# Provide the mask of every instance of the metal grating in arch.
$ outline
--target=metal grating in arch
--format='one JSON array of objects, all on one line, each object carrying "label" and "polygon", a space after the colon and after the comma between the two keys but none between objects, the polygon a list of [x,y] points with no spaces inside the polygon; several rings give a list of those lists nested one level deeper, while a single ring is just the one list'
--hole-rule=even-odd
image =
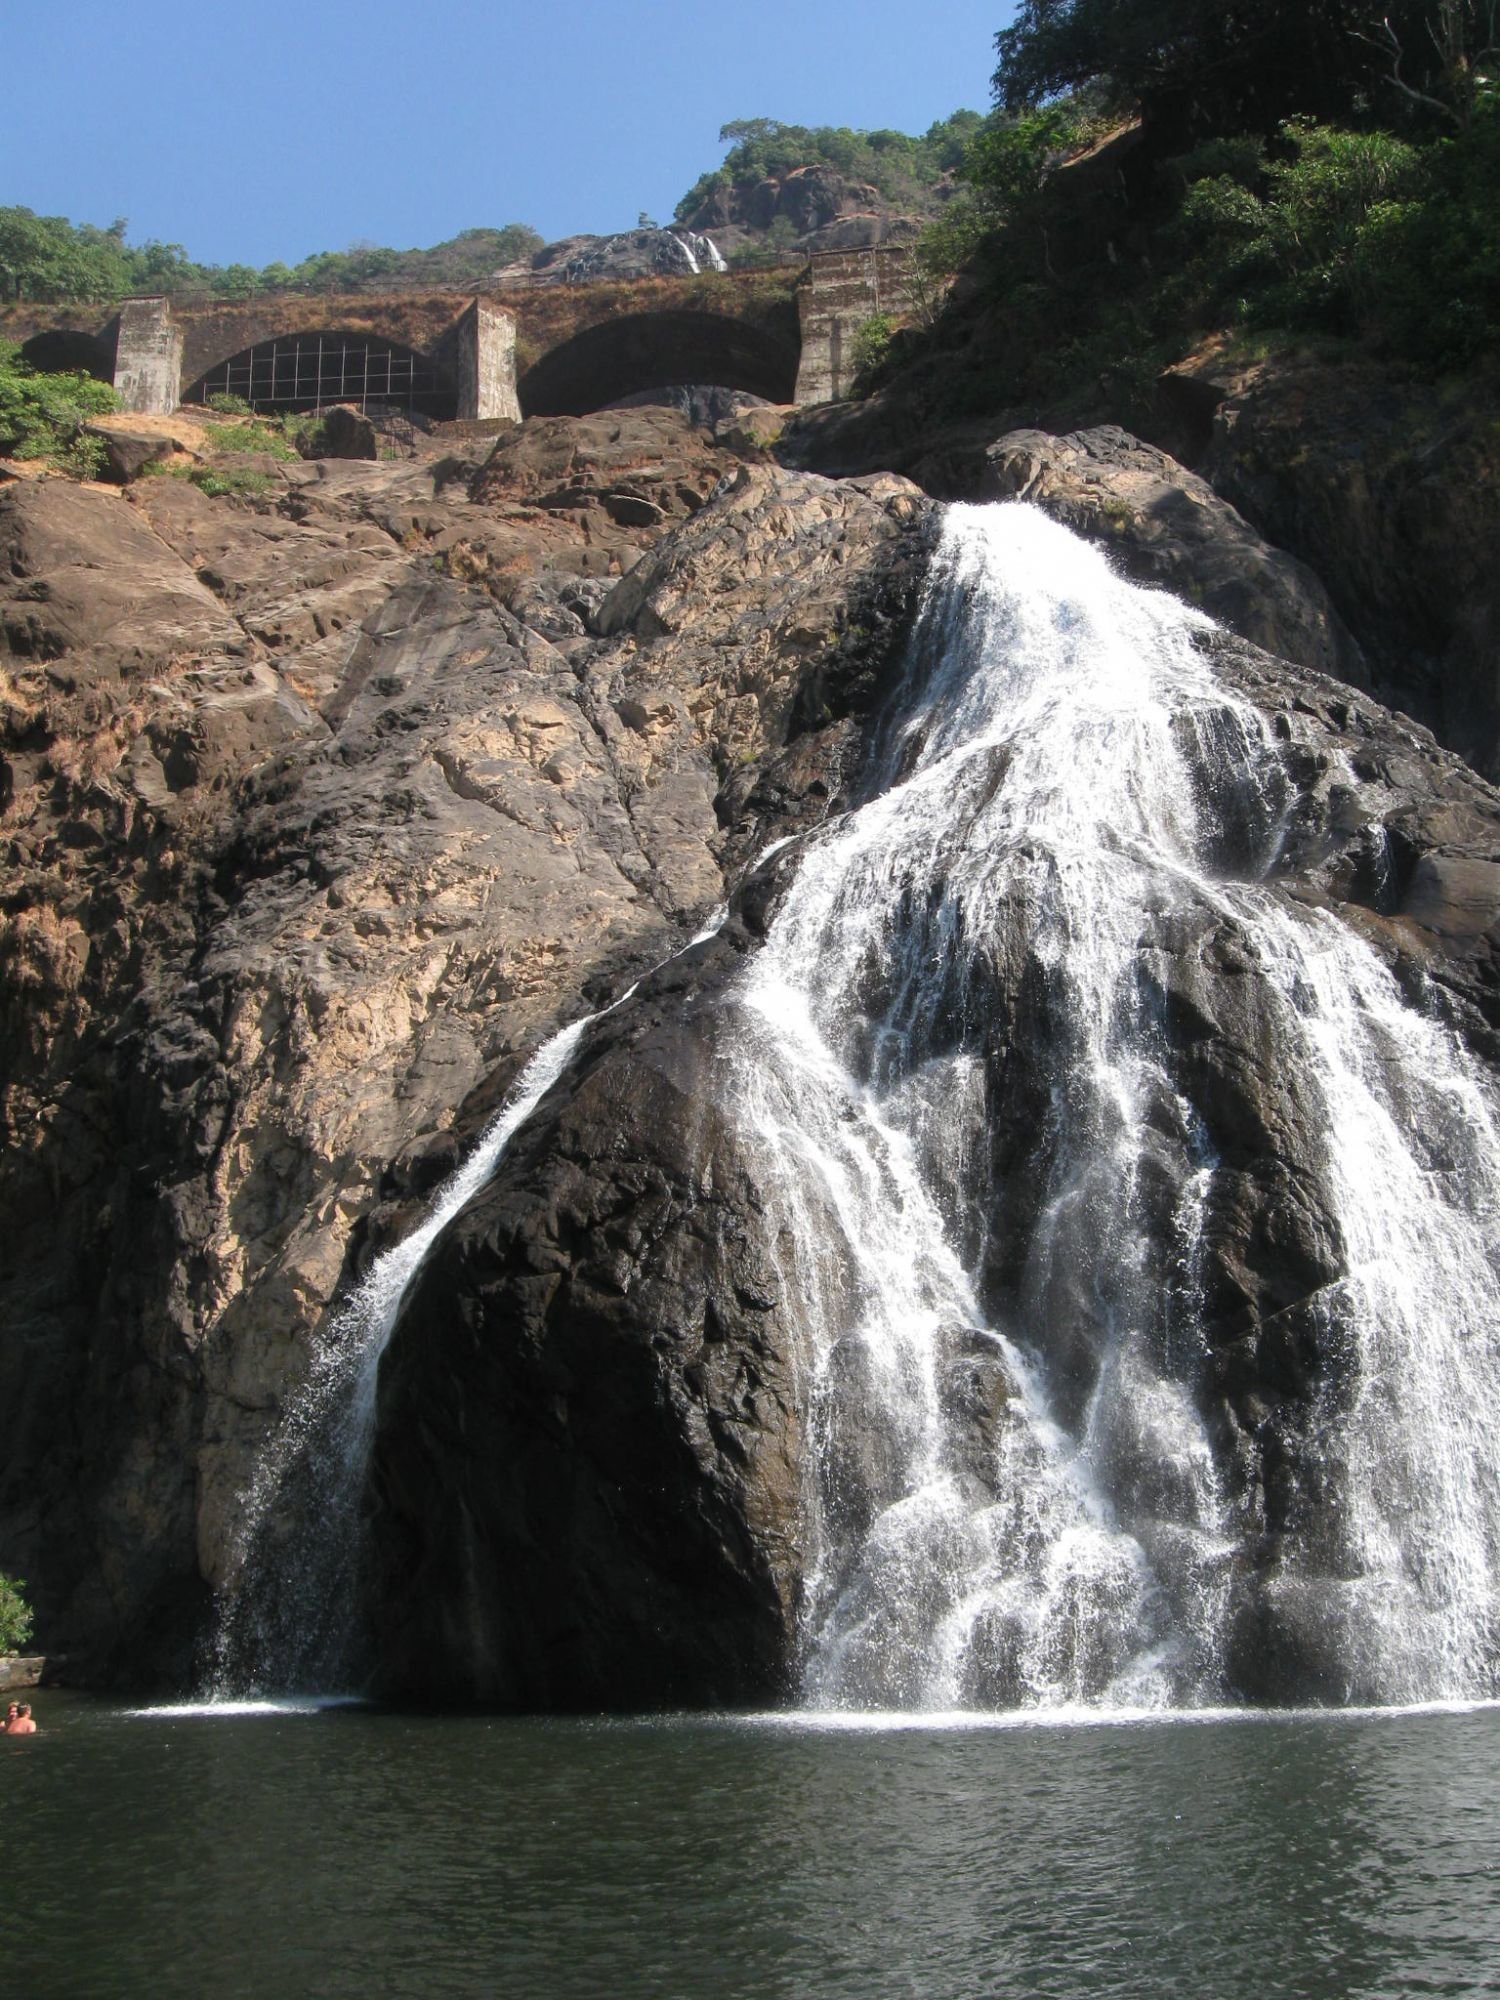
[{"label": "metal grating in arch", "polygon": [[414,411],[435,418],[452,418],[456,412],[456,395],[443,370],[412,349],[364,335],[321,332],[279,336],[242,351],[208,372],[194,387],[187,400],[204,401],[216,393],[241,397],[257,410],[309,409],[339,403]]}]

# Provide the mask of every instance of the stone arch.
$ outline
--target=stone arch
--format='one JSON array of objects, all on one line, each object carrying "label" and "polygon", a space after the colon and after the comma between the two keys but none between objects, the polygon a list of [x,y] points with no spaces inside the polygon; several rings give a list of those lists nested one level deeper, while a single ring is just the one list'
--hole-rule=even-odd
[{"label": "stone arch", "polygon": [[322,328],[280,333],[219,359],[201,373],[184,394],[184,402],[200,402],[219,392],[241,397],[259,411],[305,410],[338,403],[400,409],[444,420],[456,416],[457,394],[450,371],[419,350],[365,331]]},{"label": "stone arch", "polygon": [[784,340],[760,326],[721,314],[688,310],[666,310],[624,315],[588,327],[548,351],[524,373],[517,387],[524,415],[580,415],[607,407],[639,392],[681,384],[702,384],[742,390],[774,402],[792,401],[798,365],[796,337]]},{"label": "stone arch", "polygon": [[53,328],[38,333],[21,345],[20,358],[42,372],[83,372],[105,382],[113,382],[115,367],[113,343],[103,337],[75,329]]}]

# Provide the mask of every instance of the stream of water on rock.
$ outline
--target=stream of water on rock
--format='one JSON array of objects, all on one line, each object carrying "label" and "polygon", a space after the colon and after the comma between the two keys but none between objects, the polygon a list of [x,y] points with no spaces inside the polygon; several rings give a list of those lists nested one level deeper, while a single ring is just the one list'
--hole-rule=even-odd
[{"label": "stream of water on rock", "polygon": [[[366,1277],[332,1318],[315,1348],[305,1384],[289,1403],[257,1467],[243,1507],[213,1646],[212,1688],[222,1699],[261,1689],[328,1689],[358,1685],[364,1665],[359,1656],[360,1507],[374,1426],[378,1369],[404,1297],[429,1248],[493,1172],[510,1140],[565,1069],[592,1015],[557,1032],[537,1051],[461,1166],[441,1184],[417,1228],[375,1261]],[[280,1518],[290,1490],[298,1511],[290,1523]]]}]

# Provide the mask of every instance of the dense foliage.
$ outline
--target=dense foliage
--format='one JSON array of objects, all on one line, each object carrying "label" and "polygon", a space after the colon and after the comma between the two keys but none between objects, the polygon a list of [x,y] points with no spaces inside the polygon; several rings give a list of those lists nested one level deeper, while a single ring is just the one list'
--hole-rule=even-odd
[{"label": "dense foliage", "polygon": [[20,1651],[30,1638],[32,1627],[32,1615],[25,1601],[20,1583],[0,1574],[0,1654],[8,1654]]},{"label": "dense foliage", "polygon": [[806,165],[829,165],[852,180],[869,184],[892,205],[922,208],[938,178],[960,165],[966,144],[985,122],[978,112],[961,109],[917,136],[886,129],[869,131],[840,127],[806,127],[764,118],[734,120],[722,126],[719,139],[730,147],[721,166],[703,174],[677,205],[675,219],[685,221],[718,189],[736,186],[747,188]]},{"label": "dense foliage", "polygon": [[1416,107],[1463,124],[1469,116],[1477,72],[1497,42],[1497,9],[1493,0],[1023,0],[1012,24],[995,37],[1000,61],[994,80],[997,103],[1012,114],[1079,87],[1093,89],[1114,110],[1134,110],[1183,137],[1230,131],[1270,132],[1290,115],[1344,121],[1373,105]]},{"label": "dense foliage", "polygon": [[[919,292],[967,263],[995,302],[983,333],[988,381],[973,369],[958,394],[1061,410],[1071,396],[1144,416],[1157,374],[1211,330],[1238,329],[1258,339],[1284,331],[1361,344],[1429,375],[1475,363],[1500,340],[1500,50],[1494,43],[1500,8],[1486,0],[1411,0],[1387,11],[1352,0],[1027,0],[997,40],[996,109],[969,140],[957,172],[967,192],[945,208],[919,245]],[[890,350],[910,360],[917,335]]]},{"label": "dense foliage", "polygon": [[115,390],[84,373],[42,373],[21,359],[16,344],[0,341],[0,455],[23,460],[42,459],[82,478],[96,475],[104,460],[103,446],[84,429],[91,419],[119,408]]},{"label": "dense foliage", "polygon": [[45,301],[105,301],[134,294],[166,294],[203,290],[228,298],[289,290],[330,293],[402,286],[440,287],[476,283],[503,265],[528,257],[543,244],[539,233],[524,224],[467,230],[435,247],[402,251],[360,244],[342,252],[320,252],[293,266],[277,262],[258,269],[247,264],[207,265],[192,261],[180,245],[150,241],[137,247],[126,244],[123,218],[105,229],[37,215],[22,207],[0,207],[0,298]]},{"label": "dense foliage", "polygon": [[1367,339],[1432,369],[1474,360],[1500,334],[1500,109],[1483,111],[1465,131],[1419,146],[1382,130],[1348,131],[1297,122],[1286,125],[1268,158],[1242,151],[1238,166],[1198,175],[1193,156],[1181,163],[1189,181],[1172,234],[1183,262],[1180,291],[1198,319],[1234,318],[1252,325],[1308,328]]}]

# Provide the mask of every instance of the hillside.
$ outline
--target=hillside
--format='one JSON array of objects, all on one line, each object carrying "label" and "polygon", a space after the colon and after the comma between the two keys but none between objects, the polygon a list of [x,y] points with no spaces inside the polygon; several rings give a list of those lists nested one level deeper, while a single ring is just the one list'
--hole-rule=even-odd
[{"label": "hillside", "polygon": [[[978,113],[959,111],[918,138],[900,132],[801,127],[764,119],[731,122],[720,135],[730,148],[722,165],[703,174],[678,204],[673,223],[689,231],[722,234],[722,252],[729,262],[770,262],[811,249],[855,247],[864,242],[909,241],[943,203],[967,139],[981,122]],[[0,299],[46,301],[110,299],[131,294],[205,292],[231,299],[288,290],[330,293],[401,289],[484,288],[500,273],[573,265],[575,278],[589,275],[583,252],[613,239],[591,234],[549,244],[525,223],[470,228],[435,246],[402,250],[368,243],[313,254],[293,265],[206,264],[193,259],[181,245],[154,241],[130,245],[124,219],[102,227],[0,205]],[[681,268],[648,257],[642,269]]]}]

